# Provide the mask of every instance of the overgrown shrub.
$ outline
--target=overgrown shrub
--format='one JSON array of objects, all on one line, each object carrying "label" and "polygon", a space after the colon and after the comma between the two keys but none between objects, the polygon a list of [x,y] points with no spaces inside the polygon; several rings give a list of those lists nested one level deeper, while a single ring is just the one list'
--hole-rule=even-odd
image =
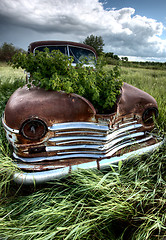
[{"label": "overgrown shrub", "polygon": [[103,67],[103,63],[100,59],[97,63],[95,68],[88,66],[83,66],[83,63],[77,64],[74,68],[72,65],[73,59],[63,54],[59,51],[52,51],[51,54],[47,48],[44,52],[39,52],[35,55],[32,53],[28,54],[21,53],[17,53],[13,58],[11,65],[15,68],[21,67],[31,74],[31,76],[29,80],[33,85],[38,86],[47,90],[64,91],[68,93],[75,93],[80,95],[86,98],[93,103],[96,108],[101,112],[109,109],[113,106],[116,101],[117,96],[120,94],[120,89],[122,85],[122,82],[119,78],[120,73],[118,67],[116,67],[112,70],[106,72]]}]

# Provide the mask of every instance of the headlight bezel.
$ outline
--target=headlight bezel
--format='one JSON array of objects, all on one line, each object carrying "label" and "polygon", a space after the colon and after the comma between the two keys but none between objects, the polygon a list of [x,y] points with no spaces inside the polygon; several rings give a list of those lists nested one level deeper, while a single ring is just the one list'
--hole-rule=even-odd
[{"label": "headlight bezel", "polygon": [[48,131],[48,129],[46,123],[42,120],[38,118],[30,118],[32,119],[28,119],[23,122],[20,129],[20,134],[25,138],[29,140],[36,140],[34,141],[42,139],[46,134]]},{"label": "headlight bezel", "polygon": [[154,124],[154,118],[157,119],[158,115],[158,109],[155,107],[150,107],[146,109],[145,110],[142,115],[142,120],[145,125],[150,125]]}]

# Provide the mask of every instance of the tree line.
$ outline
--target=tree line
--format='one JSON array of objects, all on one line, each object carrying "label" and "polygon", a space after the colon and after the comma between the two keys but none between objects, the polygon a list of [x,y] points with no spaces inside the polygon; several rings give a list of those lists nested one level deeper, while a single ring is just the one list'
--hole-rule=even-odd
[{"label": "tree line", "polygon": [[0,47],[0,61],[6,61],[6,62],[10,61],[15,54],[15,53],[22,52],[26,52],[21,48],[16,48],[12,43],[8,43],[4,42]]}]

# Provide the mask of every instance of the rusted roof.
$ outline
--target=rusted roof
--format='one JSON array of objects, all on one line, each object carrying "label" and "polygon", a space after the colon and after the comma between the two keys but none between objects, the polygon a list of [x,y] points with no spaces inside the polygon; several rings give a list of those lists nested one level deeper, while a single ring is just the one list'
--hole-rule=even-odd
[{"label": "rusted roof", "polygon": [[50,40],[48,41],[38,41],[30,43],[29,47],[29,51],[32,52],[33,52],[34,49],[39,46],[47,46],[51,45],[50,46],[54,45],[61,46],[66,46],[66,45],[79,47],[88,49],[94,52],[97,58],[97,54],[94,48],[88,45],[82,43],[78,43],[69,41],[52,41],[54,40],[50,41]]}]

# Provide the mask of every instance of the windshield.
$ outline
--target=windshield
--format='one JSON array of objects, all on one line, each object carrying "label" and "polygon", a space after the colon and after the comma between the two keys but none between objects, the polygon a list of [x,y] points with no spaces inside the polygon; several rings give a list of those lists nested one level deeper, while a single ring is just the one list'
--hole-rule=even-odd
[{"label": "windshield", "polygon": [[69,55],[73,57],[74,59],[73,63],[80,63],[82,62],[86,64],[95,64],[95,56],[93,52],[87,49],[82,48],[78,47],[69,46]]},{"label": "windshield", "polygon": [[79,63],[90,64],[94,65],[96,63],[96,59],[95,55],[92,51],[85,48],[78,47],[72,46],[40,46],[34,49],[36,54],[36,51],[45,51],[46,48],[48,48],[50,52],[54,50],[58,50],[64,54],[70,56],[68,57],[73,57],[73,63]]}]

